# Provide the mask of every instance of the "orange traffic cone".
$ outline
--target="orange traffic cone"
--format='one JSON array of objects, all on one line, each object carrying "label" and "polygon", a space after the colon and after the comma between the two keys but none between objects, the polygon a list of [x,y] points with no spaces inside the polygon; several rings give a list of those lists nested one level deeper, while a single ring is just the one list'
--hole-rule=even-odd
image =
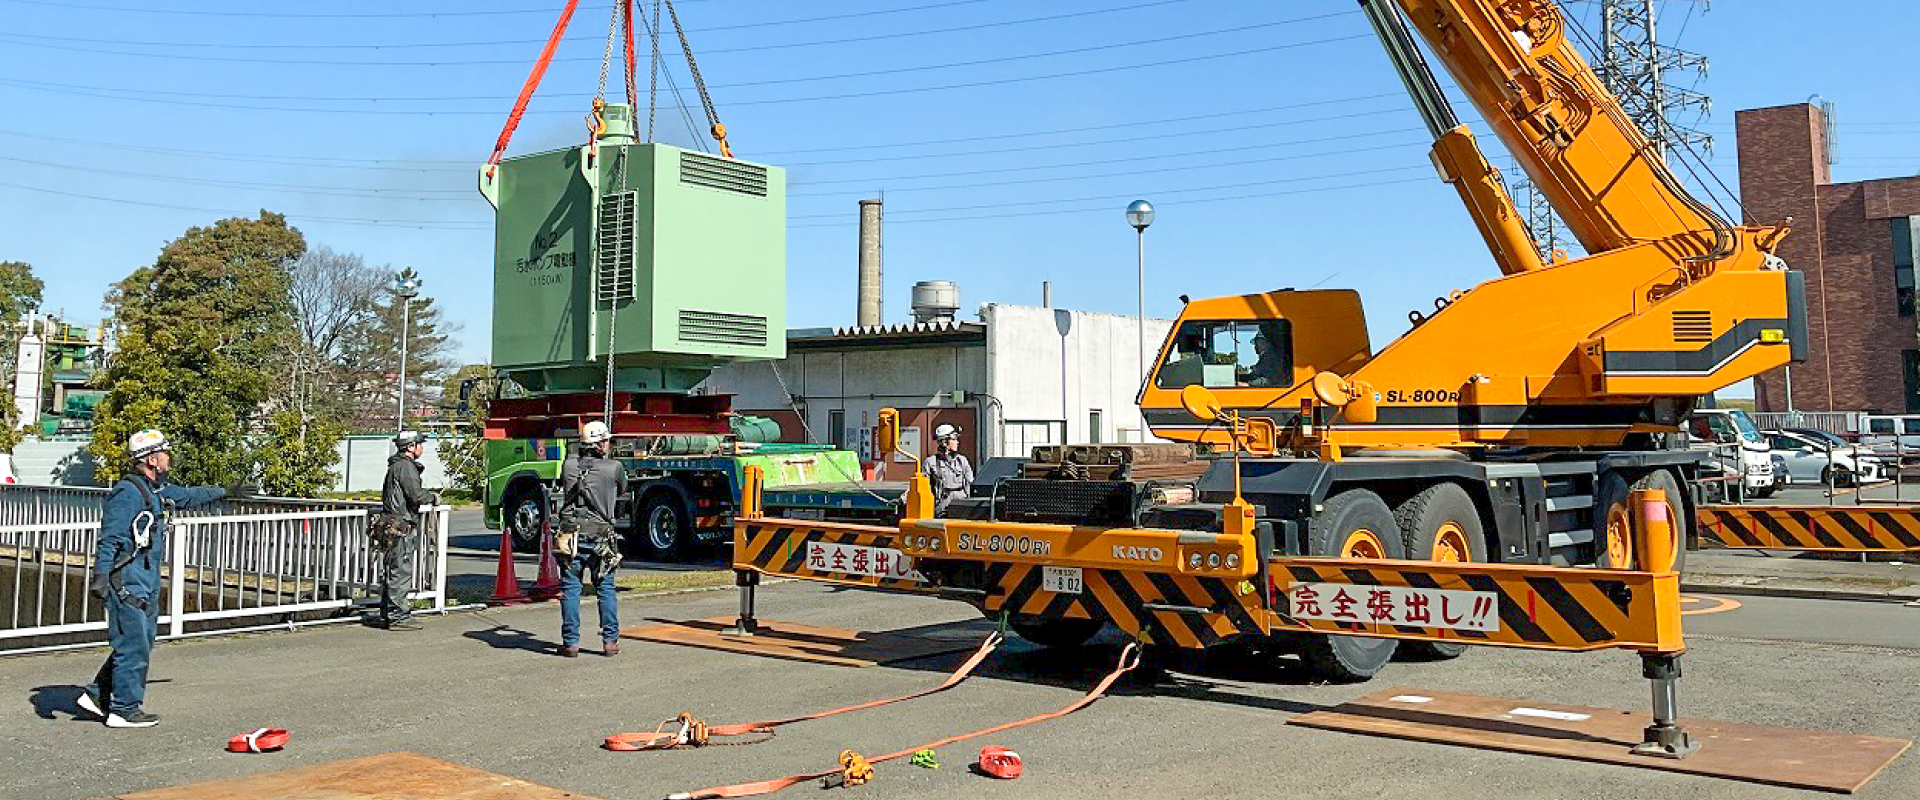
[{"label": "orange traffic cone", "polygon": [[539,554],[539,566],[538,577],[530,589],[532,599],[541,601],[553,599],[560,596],[562,589],[557,570],[555,556],[552,545],[553,539],[550,523],[543,520],[541,544]]},{"label": "orange traffic cone", "polygon": [[527,602],[528,596],[521,590],[517,577],[512,547],[512,534],[510,528],[503,525],[499,551],[499,558],[493,595],[488,601],[490,605],[509,605]]}]

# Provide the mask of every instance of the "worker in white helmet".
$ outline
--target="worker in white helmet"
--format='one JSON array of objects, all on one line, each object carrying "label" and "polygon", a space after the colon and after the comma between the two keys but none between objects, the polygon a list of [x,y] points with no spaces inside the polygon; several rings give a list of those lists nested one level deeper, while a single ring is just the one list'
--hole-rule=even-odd
[{"label": "worker in white helmet", "polygon": [[556,537],[556,552],[562,571],[562,643],[559,655],[571,658],[579,655],[581,595],[585,584],[593,584],[598,601],[599,630],[603,656],[615,656],[620,651],[618,609],[614,574],[621,560],[620,540],[614,525],[615,505],[628,488],[624,464],[610,456],[611,434],[606,422],[595,420],[582,425],[579,446],[570,448],[561,468],[561,534]]},{"label": "worker in white helmet", "polygon": [[944,517],[952,500],[967,496],[975,475],[973,468],[968,459],[960,450],[961,429],[956,425],[941,423],[934,428],[934,437],[937,447],[935,454],[926,460],[926,469],[936,504],[935,515]]},{"label": "worker in white helmet", "polygon": [[414,568],[423,511],[439,504],[439,495],[422,487],[422,458],[427,438],[420,431],[402,430],[392,439],[397,450],[389,459],[382,492],[382,509],[384,521],[392,530],[391,546],[380,550],[380,608],[374,626],[394,631],[415,631],[421,628],[413,618],[411,601],[407,598],[413,588]]},{"label": "worker in white helmet", "polygon": [[149,663],[160,609],[161,569],[167,550],[167,515],[170,509],[198,506],[230,495],[252,494],[251,488],[237,483],[233,488],[177,486],[166,481],[172,462],[170,441],[159,430],[147,429],[132,435],[127,446],[132,466],[105,499],[90,589],[105,605],[111,653],[75,703],[112,728],[144,728],[156,725],[160,717],[143,709]]}]

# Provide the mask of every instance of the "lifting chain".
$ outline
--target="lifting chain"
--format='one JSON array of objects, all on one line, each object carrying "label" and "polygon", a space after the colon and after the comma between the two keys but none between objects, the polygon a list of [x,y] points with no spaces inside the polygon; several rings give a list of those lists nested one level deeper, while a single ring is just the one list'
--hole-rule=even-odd
[{"label": "lifting chain", "polygon": [[718,143],[723,157],[732,158],[732,153],[727,138],[725,126],[720,122],[715,107],[699,70],[683,27],[678,19],[672,0],[664,0],[671,21],[674,25],[699,96],[710,125],[710,132]]}]

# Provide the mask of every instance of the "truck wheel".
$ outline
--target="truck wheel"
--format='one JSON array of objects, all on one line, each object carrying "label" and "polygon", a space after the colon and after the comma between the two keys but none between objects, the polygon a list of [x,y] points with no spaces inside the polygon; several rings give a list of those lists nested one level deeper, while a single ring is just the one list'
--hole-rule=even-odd
[{"label": "truck wheel", "polygon": [[1639,478],[1631,486],[1615,472],[1602,477],[1595,505],[1596,542],[1599,546],[1596,561],[1598,567],[1612,569],[1644,569],[1633,545],[1632,512],[1630,505],[1630,491],[1638,489],[1662,489],[1668,497],[1669,514],[1675,538],[1675,570],[1684,568],[1686,532],[1690,523],[1681,494],[1679,483],[1668,470],[1656,469]]},{"label": "truck wheel", "polygon": [[1680,483],[1670,470],[1658,469],[1648,473],[1633,483],[1632,489],[1659,489],[1665,491],[1673,536],[1674,561],[1672,566],[1676,572],[1684,570],[1686,555],[1687,532],[1691,530],[1691,521],[1687,514],[1687,509]]},{"label": "truck wheel", "polygon": [[691,538],[687,510],[677,495],[669,491],[655,491],[645,498],[637,518],[637,538],[644,554],[657,561],[676,561]]},{"label": "truck wheel", "polygon": [[1105,621],[1090,619],[1060,618],[1047,619],[1025,618],[1014,618],[1009,620],[1009,625],[1020,637],[1040,646],[1052,648],[1075,648],[1085,644],[1102,630]]},{"label": "truck wheel", "polygon": [[1595,566],[1607,569],[1630,569],[1635,561],[1631,526],[1632,514],[1628,505],[1630,489],[1626,481],[1616,473],[1608,472],[1597,481],[1593,508],[1595,552]]},{"label": "truck wheel", "polygon": [[[1405,551],[1411,559],[1450,563],[1487,561],[1486,542],[1483,524],[1477,508],[1469,494],[1457,484],[1441,483],[1422,491],[1399,505],[1394,515],[1404,538]],[[1455,658],[1465,652],[1468,645],[1456,642],[1406,641],[1400,643],[1399,654],[1407,659],[1429,661]]]},{"label": "truck wheel", "polygon": [[[1328,500],[1310,524],[1305,542],[1308,555],[1355,558],[1404,559],[1406,553],[1403,539],[1390,509],[1376,493],[1362,489],[1352,489],[1340,493]],[[1301,649],[1302,660],[1309,669],[1322,679],[1333,682],[1357,682],[1370,679],[1390,661],[1399,643],[1392,639],[1345,636],[1314,635],[1307,638]]]},{"label": "truck wheel", "polygon": [[521,483],[510,489],[502,506],[502,524],[510,531],[512,546],[516,553],[538,553],[547,512],[543,491],[536,483]]}]

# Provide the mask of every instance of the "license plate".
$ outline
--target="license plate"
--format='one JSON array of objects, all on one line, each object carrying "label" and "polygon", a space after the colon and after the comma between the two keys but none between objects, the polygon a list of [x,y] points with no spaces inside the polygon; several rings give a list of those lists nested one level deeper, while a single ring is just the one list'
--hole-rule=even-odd
[{"label": "license plate", "polygon": [[825,513],[823,509],[803,508],[793,508],[785,511],[783,515],[788,518],[815,521],[823,521]]},{"label": "license plate", "polygon": [[1081,594],[1083,590],[1082,568],[1044,566],[1042,574],[1042,588],[1047,591],[1062,594]]}]

